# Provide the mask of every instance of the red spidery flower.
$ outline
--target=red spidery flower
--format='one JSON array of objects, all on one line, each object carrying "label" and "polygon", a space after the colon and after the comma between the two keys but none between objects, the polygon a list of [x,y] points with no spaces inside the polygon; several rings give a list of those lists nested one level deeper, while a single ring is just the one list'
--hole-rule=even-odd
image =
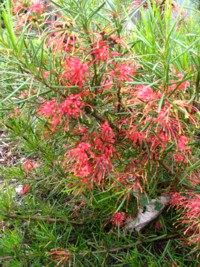
[{"label": "red spidery flower", "polygon": [[187,158],[180,153],[175,153],[173,156],[175,162],[187,163],[188,162]]},{"label": "red spidery flower", "polygon": [[39,106],[38,110],[38,114],[41,116],[43,116],[48,119],[50,124],[52,125],[51,130],[53,131],[57,130],[57,126],[61,124],[62,122],[62,118],[63,114],[59,104],[58,103],[56,99],[51,99],[53,100],[49,100]]},{"label": "red spidery flower", "polygon": [[176,90],[180,91],[184,90],[188,87],[190,86],[190,82],[188,81],[181,82],[181,81],[184,77],[184,75],[180,73],[177,75],[180,80],[172,80],[168,81],[173,85],[170,85],[168,88],[169,92]]},{"label": "red spidery flower", "polygon": [[153,93],[153,89],[145,86],[142,86],[138,91],[137,97],[142,100],[146,102],[150,101],[152,98]]},{"label": "red spidery flower", "polygon": [[142,0],[136,0],[132,2],[132,7],[133,9],[137,9],[143,2]]},{"label": "red spidery flower", "polygon": [[74,173],[77,177],[81,178],[90,177],[92,182],[96,182],[101,185],[104,177],[112,171],[113,167],[111,159],[115,151],[114,147],[115,139],[115,135],[113,131],[107,121],[101,125],[99,134],[95,133],[91,134],[94,136],[91,141],[91,135],[87,134],[87,129],[83,128],[79,129],[80,130],[75,129],[75,132],[82,135],[82,142],[77,143],[76,147],[70,150],[66,153],[67,160],[66,161],[70,172]]},{"label": "red spidery flower", "polygon": [[169,141],[169,138],[164,131],[163,133],[162,130],[161,131],[153,135],[153,133],[151,136],[151,133],[147,139],[148,143],[150,146],[152,151],[155,151],[156,148],[160,146],[163,149],[165,149]]},{"label": "red spidery flower", "polygon": [[[107,77],[106,79],[105,77],[101,83],[101,87],[104,89],[111,89],[113,85],[113,81],[111,77]],[[99,89],[99,93],[103,92],[103,90],[101,89]]]},{"label": "red spidery flower", "polygon": [[160,99],[161,95],[161,93],[159,92],[153,92],[155,91],[151,88],[144,85],[138,85],[136,89],[137,95],[136,95],[138,99],[143,101],[146,102],[152,101],[155,100]]},{"label": "red spidery flower", "polygon": [[94,138],[94,143],[96,150],[102,152],[100,153],[106,156],[106,157],[110,157],[115,151],[113,144],[115,143],[115,134],[112,129],[109,125],[107,121],[105,123],[101,124],[101,131],[98,136]]},{"label": "red spidery flower", "polygon": [[106,155],[102,154],[103,155],[95,155],[93,167],[93,181],[99,184],[100,185],[105,180],[103,180],[106,175],[106,174],[110,174],[113,169],[113,167],[110,157],[109,159]]},{"label": "red spidery flower", "polygon": [[174,119],[171,115],[171,108],[166,101],[165,106],[166,107],[163,107],[157,115],[157,117],[152,120],[156,127],[156,132],[163,131],[161,132],[165,132],[167,138],[176,140],[178,136],[178,133],[182,131],[180,124],[178,119]]},{"label": "red spidery flower", "polygon": [[186,149],[186,145],[188,142],[188,138],[185,136],[180,136],[179,141],[178,139],[178,144],[177,145],[180,150],[183,151]]},{"label": "red spidery flower", "polygon": [[123,63],[119,64],[113,64],[114,68],[114,69],[109,72],[111,76],[112,77],[116,77],[118,80],[118,85],[119,85],[123,82],[128,81],[126,82],[130,81],[129,82],[133,80],[130,76],[134,76],[135,70],[135,68],[131,65],[133,64],[127,63]]},{"label": "red spidery flower", "polygon": [[93,180],[97,182],[97,183],[101,183],[105,175],[110,173],[112,171],[113,167],[111,160],[111,158],[115,152],[114,144],[115,142],[115,134],[112,129],[109,125],[107,121],[102,124],[101,125],[101,130],[97,137],[95,132],[93,142],[95,148],[96,154],[93,160],[94,164],[93,171],[94,171]]},{"label": "red spidery flower", "polygon": [[18,116],[20,114],[20,110],[18,108],[14,108],[14,112],[9,115],[9,118]]},{"label": "red spidery flower", "polygon": [[29,185],[24,185],[22,189],[19,193],[20,195],[24,195],[28,192],[30,188]]},{"label": "red spidery flower", "polygon": [[65,124],[66,126],[67,127],[63,129],[67,129],[68,124],[71,118],[76,118],[77,120],[79,116],[83,113],[82,108],[87,105],[82,101],[82,97],[88,94],[88,90],[84,90],[86,91],[76,94],[72,94],[68,97],[60,104],[55,99],[47,101],[39,106],[38,110],[38,114],[43,116],[48,119],[50,124],[52,125],[51,130],[53,131],[57,130],[57,126],[61,125],[64,119],[66,118]]},{"label": "red spidery flower", "polygon": [[71,117],[76,118],[78,118],[79,115],[83,113],[82,109],[85,105],[85,103],[81,101],[82,94],[72,94],[64,100],[61,104],[61,109],[63,113],[67,115],[70,120]]},{"label": "red spidery flower", "polygon": [[176,208],[177,210],[181,212],[181,216],[180,221],[183,225],[186,225],[186,229],[184,233],[184,234],[189,235],[190,242],[196,244],[194,243],[200,242],[200,195],[195,193],[196,192],[189,191],[184,193],[186,194],[184,195],[183,195],[177,192],[171,193],[171,197],[170,204],[171,206]]},{"label": "red spidery flower", "polygon": [[80,142],[77,146],[66,153],[66,155],[69,159],[73,161],[71,172],[75,174],[77,177],[81,178],[88,177],[92,172],[92,166],[90,163],[90,157],[92,154],[90,150],[91,149],[91,145],[88,143]]},{"label": "red spidery flower", "polygon": [[94,55],[94,62],[101,61],[99,62],[106,61],[109,59],[109,47],[108,43],[107,43],[104,41],[99,41],[101,42],[97,42],[94,46],[93,44],[93,49],[91,53],[91,55]]},{"label": "red spidery flower", "polygon": [[[72,20],[67,20],[66,22],[66,17],[64,21],[65,22],[59,21],[50,21],[49,24],[50,33],[47,36],[47,40],[46,44],[48,47],[51,46],[55,54],[62,51],[69,51],[72,53],[76,51],[76,42],[77,38],[74,32],[72,32],[67,28],[74,24]],[[60,14],[56,14],[60,19],[64,19]]]},{"label": "red spidery flower", "polygon": [[126,130],[127,134],[128,140],[129,138],[132,142],[133,140],[134,145],[138,144],[138,142],[141,146],[143,139],[144,141],[145,136],[144,132],[141,132],[137,130],[135,126],[134,125],[130,131],[130,128],[127,132]]},{"label": "red spidery flower", "polygon": [[38,164],[31,160],[26,160],[22,165],[22,167],[25,171],[27,174],[34,168],[38,167]]},{"label": "red spidery flower", "polygon": [[190,182],[192,186],[196,186],[200,184],[200,170],[197,170],[193,171],[191,175],[189,175],[191,176],[186,178],[188,182],[189,181]]},{"label": "red spidery flower", "polygon": [[45,5],[41,2],[43,1],[38,0],[36,3],[34,3],[28,7],[28,10],[31,12],[33,12],[37,14],[38,15],[39,13],[43,13],[45,8]]},{"label": "red spidery flower", "polygon": [[113,224],[121,227],[123,226],[126,218],[126,216],[125,212],[115,212],[113,215],[112,222]]},{"label": "red spidery flower", "polygon": [[66,85],[75,85],[79,87],[83,87],[85,81],[88,74],[88,68],[89,70],[88,63],[82,63],[79,58],[74,57],[70,57],[68,58],[67,58],[64,65],[63,66],[64,72],[61,76],[62,81],[63,79],[66,80]]},{"label": "red spidery flower", "polygon": [[48,118],[49,117],[55,114],[59,110],[59,106],[57,100],[55,99],[51,99],[53,100],[48,100],[44,103],[39,106],[38,111],[39,114],[44,116]]}]

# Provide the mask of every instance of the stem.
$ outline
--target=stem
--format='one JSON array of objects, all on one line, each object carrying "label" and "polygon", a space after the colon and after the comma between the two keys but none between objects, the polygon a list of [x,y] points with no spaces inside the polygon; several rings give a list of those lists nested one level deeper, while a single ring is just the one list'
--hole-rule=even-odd
[{"label": "stem", "polygon": [[164,163],[160,160],[157,161],[167,170],[173,175],[174,175],[174,172],[171,167],[170,167]]},{"label": "stem", "polygon": [[[105,249],[92,251],[88,250],[89,251],[83,251],[78,253],[72,253],[68,250],[64,251],[64,250],[61,251],[65,253],[66,251],[66,255],[70,256],[75,255],[82,255],[84,256],[89,253],[95,254],[108,253],[112,253],[127,249],[131,248],[138,245],[142,243],[144,243],[149,242],[147,241],[145,242],[137,241],[134,244],[134,242],[130,244],[123,246],[110,249]],[[165,240],[169,240],[170,239],[178,236],[178,234],[173,234],[175,235],[171,235],[161,238],[158,240],[157,241]],[[5,261],[11,260],[12,259],[17,257],[15,256],[8,256],[0,258],[0,262]],[[32,256],[35,254],[31,253],[29,254],[28,254],[20,256],[21,257],[25,257]],[[50,254],[52,255],[52,251]],[[148,241],[150,242],[152,242],[152,241]],[[63,257],[63,254],[62,255]]]},{"label": "stem", "polygon": [[10,260],[14,258],[14,256],[8,256],[0,258],[0,262],[5,261],[6,261]]},{"label": "stem", "polygon": [[3,216],[10,218],[24,220],[42,221],[46,221],[47,222],[52,223],[56,222],[63,223],[69,222],[73,224],[82,225],[82,222],[79,223],[63,219],[59,218],[42,217],[36,216],[28,216],[24,215],[8,214],[3,214]]},{"label": "stem", "polygon": [[108,121],[109,124],[112,129],[118,132],[119,132],[119,131],[118,127],[111,122],[107,119],[99,115],[96,110],[92,110],[90,107],[86,107],[85,110],[86,113],[91,115],[100,122],[103,123],[107,121]]},{"label": "stem", "polygon": [[65,98],[66,96],[58,90],[57,90],[53,87],[48,84],[48,82],[47,84],[45,80],[38,76],[36,76],[29,71],[31,70],[23,69],[22,68],[20,65],[21,70],[26,73],[33,76],[33,78],[37,80],[38,82],[43,83],[46,87],[50,89],[56,93],[60,94],[61,96]]},{"label": "stem", "polygon": [[117,107],[117,111],[120,112],[121,106],[122,105],[121,100],[122,100],[121,93],[121,88],[119,85],[117,93],[118,102]]}]

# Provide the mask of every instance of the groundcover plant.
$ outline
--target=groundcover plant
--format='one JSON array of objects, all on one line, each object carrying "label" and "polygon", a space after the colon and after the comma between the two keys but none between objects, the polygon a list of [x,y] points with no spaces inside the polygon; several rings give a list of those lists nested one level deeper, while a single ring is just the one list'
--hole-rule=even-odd
[{"label": "groundcover plant", "polygon": [[[1,8],[0,67],[1,90],[0,94],[1,106],[1,152],[3,156],[6,147],[6,161],[1,166],[0,214],[1,222],[0,259],[4,266],[198,266],[198,252],[200,241],[200,197],[199,193],[200,167],[199,93],[200,83],[200,42],[199,11],[192,8],[181,7],[174,1],[121,1],[117,0],[97,1],[78,0],[38,1],[3,1]],[[15,159],[9,164],[9,157]]]}]

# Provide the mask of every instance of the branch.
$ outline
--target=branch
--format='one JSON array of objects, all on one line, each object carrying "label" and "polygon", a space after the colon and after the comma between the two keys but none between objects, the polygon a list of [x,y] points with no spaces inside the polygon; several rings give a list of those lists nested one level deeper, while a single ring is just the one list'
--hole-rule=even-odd
[{"label": "branch", "polygon": [[86,108],[85,106],[85,110],[86,114],[90,114],[91,115],[101,123],[103,123],[107,121],[108,121],[109,124],[112,129],[118,132],[119,132],[119,131],[118,127],[111,122],[107,119],[99,115],[96,110],[91,110],[94,108],[90,108],[88,105]]},{"label": "branch", "polygon": [[24,220],[45,221],[51,223],[57,222],[64,223],[68,222],[72,224],[82,225],[84,223],[82,222],[78,223],[76,222],[63,219],[59,218],[42,217],[38,216],[30,216],[24,215],[8,214],[3,214],[4,218],[5,217],[16,219]]},{"label": "branch", "polygon": [[14,256],[8,256],[0,258],[0,262],[5,261],[6,261],[10,260],[14,258]]},{"label": "branch", "polygon": [[[130,244],[124,245],[126,246],[117,247],[110,249],[105,249],[92,251],[90,250],[79,252],[72,253],[68,250],[62,250],[62,253],[60,254],[63,258],[64,254],[65,252],[67,256],[68,257],[72,255],[82,255],[84,256],[89,253],[96,254],[110,253],[114,253],[119,251],[128,249],[138,245],[139,244],[148,242],[148,241],[145,242],[137,241]],[[178,236],[178,234],[173,234],[175,235],[171,235],[160,238],[156,241],[168,240],[174,238]],[[16,258],[16,256],[8,256],[0,258],[0,262],[7,261]],[[32,253],[28,253],[24,255],[20,255],[20,257],[27,257],[35,255]],[[53,250],[52,252],[49,253],[52,257],[54,254],[54,251]],[[152,242],[151,239],[149,242]],[[60,250],[56,251],[56,252],[60,252],[58,251]],[[59,256],[57,253],[55,253],[56,254]]]},{"label": "branch", "polygon": [[170,174],[174,175],[175,174],[171,167],[170,167],[164,163],[160,160],[157,161],[160,163],[169,173],[170,171]]}]

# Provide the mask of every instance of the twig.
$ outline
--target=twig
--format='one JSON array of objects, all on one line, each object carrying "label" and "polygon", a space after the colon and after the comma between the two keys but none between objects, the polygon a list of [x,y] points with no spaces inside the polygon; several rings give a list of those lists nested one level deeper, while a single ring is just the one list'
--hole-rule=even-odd
[{"label": "twig", "polygon": [[171,168],[160,160],[157,161],[167,170],[173,175],[174,175],[174,171],[171,169],[173,168]]},{"label": "twig", "polygon": [[117,111],[119,114],[122,104],[121,90],[121,88],[119,85],[117,92],[118,103],[117,106]]},{"label": "twig", "polygon": [[[71,254],[72,255],[85,255],[89,253],[95,254],[112,253],[127,249],[131,248],[139,244],[143,243],[148,242],[148,241],[143,242],[139,242],[137,241],[130,244],[124,246],[112,248],[113,249],[106,249],[91,251],[91,250],[74,253],[69,251],[70,250],[66,250],[66,253],[68,256],[70,252]],[[154,241],[166,240],[173,238],[178,236],[178,234],[174,234],[174,235],[167,236],[159,239]],[[11,260],[12,259],[17,257],[15,256],[8,256],[0,258],[0,262],[5,261]],[[34,255],[33,253],[29,253],[31,254],[22,255],[19,257],[26,257]],[[65,250],[61,250],[64,252],[65,252]],[[150,242],[155,242],[153,241],[149,241]]]},{"label": "twig", "polygon": [[10,260],[14,258],[14,256],[8,256],[0,258],[0,262],[5,261],[6,261]]},{"label": "twig", "polygon": [[64,94],[58,90],[57,90],[53,87],[47,83],[46,82],[44,79],[45,78],[42,78],[38,75],[36,75],[29,70],[28,71],[25,67],[24,69],[20,66],[22,72],[24,72],[30,75],[36,80],[41,83],[42,83],[48,88],[56,93],[57,93],[63,97],[64,98],[66,97],[65,94]]},{"label": "twig", "polygon": [[51,223],[57,222],[64,223],[68,222],[72,224],[82,225],[84,223],[82,222],[78,223],[73,221],[66,220],[59,218],[51,218],[47,217],[33,216],[20,215],[12,214],[3,214],[3,216],[10,218],[16,219],[25,220],[45,221]]},{"label": "twig", "polygon": [[88,251],[77,253],[77,254],[81,255],[85,255],[87,253],[97,254],[100,253],[107,253],[118,252],[118,251],[134,247],[138,242],[131,244],[129,244],[124,246],[118,247],[111,249],[98,250],[94,251]]},{"label": "twig", "polygon": [[[119,132],[119,131],[118,127],[111,122],[107,119],[99,115],[96,110],[92,110],[93,109],[87,106],[85,107],[85,111],[88,115],[89,114],[99,121],[100,123],[104,123],[104,122],[108,121],[109,124],[112,129],[118,132]],[[92,108],[94,109],[94,107]]]}]

